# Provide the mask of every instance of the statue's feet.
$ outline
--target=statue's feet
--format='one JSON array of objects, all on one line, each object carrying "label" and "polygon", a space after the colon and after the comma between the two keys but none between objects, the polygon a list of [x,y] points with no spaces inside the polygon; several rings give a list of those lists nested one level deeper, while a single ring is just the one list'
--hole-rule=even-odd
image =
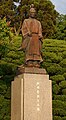
[{"label": "statue's feet", "polygon": [[34,67],[40,68],[40,63],[38,61],[34,61],[33,64]]},{"label": "statue's feet", "polygon": [[28,67],[33,67],[33,62],[32,61],[28,61],[26,65]]},{"label": "statue's feet", "polygon": [[27,67],[33,67],[40,68],[40,64],[39,61],[27,61],[26,66]]}]

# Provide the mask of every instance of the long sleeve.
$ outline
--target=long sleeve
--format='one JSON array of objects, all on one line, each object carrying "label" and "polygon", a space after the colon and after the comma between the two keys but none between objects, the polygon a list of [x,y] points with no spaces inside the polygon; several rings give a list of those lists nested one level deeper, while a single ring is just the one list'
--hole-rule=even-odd
[{"label": "long sleeve", "polygon": [[27,23],[26,19],[25,19],[22,26],[22,33],[23,37],[29,34],[30,34],[30,29],[29,31]]},{"label": "long sleeve", "polygon": [[40,40],[42,37],[43,39],[42,33],[42,29],[40,21],[39,24],[39,34],[38,32]]}]

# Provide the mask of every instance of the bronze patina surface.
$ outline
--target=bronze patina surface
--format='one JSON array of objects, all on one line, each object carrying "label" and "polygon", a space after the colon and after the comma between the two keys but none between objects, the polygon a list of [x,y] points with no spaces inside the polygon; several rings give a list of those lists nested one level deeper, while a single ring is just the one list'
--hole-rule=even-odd
[{"label": "bronze patina surface", "polygon": [[26,66],[33,67],[40,67],[40,63],[43,61],[42,58],[41,54],[42,40],[42,36],[43,38],[42,33],[42,29],[40,21],[39,22],[36,18],[35,20],[35,11],[36,13],[34,6],[32,5],[29,12],[30,14],[28,19],[25,19],[22,26],[22,30],[23,40],[21,48],[25,51],[25,60]]},{"label": "bronze patina surface", "polygon": [[42,74],[47,75],[47,74],[46,70],[41,68],[32,67],[28,68],[30,67],[24,67],[20,66],[17,71],[17,75],[24,74],[22,73],[31,74]]}]

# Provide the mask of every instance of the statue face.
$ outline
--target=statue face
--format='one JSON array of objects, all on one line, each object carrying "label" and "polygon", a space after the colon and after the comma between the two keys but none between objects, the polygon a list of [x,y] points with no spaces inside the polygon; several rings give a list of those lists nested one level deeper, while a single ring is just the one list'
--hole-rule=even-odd
[{"label": "statue face", "polygon": [[30,12],[30,17],[33,18],[35,17],[35,12]]}]

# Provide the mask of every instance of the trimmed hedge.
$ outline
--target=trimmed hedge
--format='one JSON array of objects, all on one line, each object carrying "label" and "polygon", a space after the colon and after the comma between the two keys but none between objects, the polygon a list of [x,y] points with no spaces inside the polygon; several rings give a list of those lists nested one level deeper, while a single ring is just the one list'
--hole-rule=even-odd
[{"label": "trimmed hedge", "polygon": [[66,89],[66,81],[61,81],[59,84],[60,88],[64,89],[65,87]]},{"label": "trimmed hedge", "polygon": [[53,94],[57,94],[55,95],[59,94],[60,90],[60,89],[59,85],[55,84],[54,86],[53,84]]},{"label": "trimmed hedge", "polygon": [[54,82],[55,80],[57,84],[58,83],[65,80],[64,76],[62,75],[58,75],[60,74],[52,76],[49,78],[52,79]]},{"label": "trimmed hedge", "polygon": [[62,92],[63,95],[66,95],[66,89],[63,89]]},{"label": "trimmed hedge", "polygon": [[60,100],[66,102],[66,95],[54,95],[54,100]]},{"label": "trimmed hedge", "polygon": [[44,41],[43,48],[43,59],[44,61],[42,65],[43,65],[43,66],[47,71],[50,76],[50,78],[52,81],[53,88],[52,86],[53,92],[53,120],[62,120],[66,119],[66,41],[58,40],[48,40],[48,39]]},{"label": "trimmed hedge", "polygon": [[52,120],[61,120],[63,119],[59,116],[54,116],[54,119]]},{"label": "trimmed hedge", "polygon": [[65,101],[57,100],[53,100],[53,108],[56,108],[66,110],[66,102]]}]

